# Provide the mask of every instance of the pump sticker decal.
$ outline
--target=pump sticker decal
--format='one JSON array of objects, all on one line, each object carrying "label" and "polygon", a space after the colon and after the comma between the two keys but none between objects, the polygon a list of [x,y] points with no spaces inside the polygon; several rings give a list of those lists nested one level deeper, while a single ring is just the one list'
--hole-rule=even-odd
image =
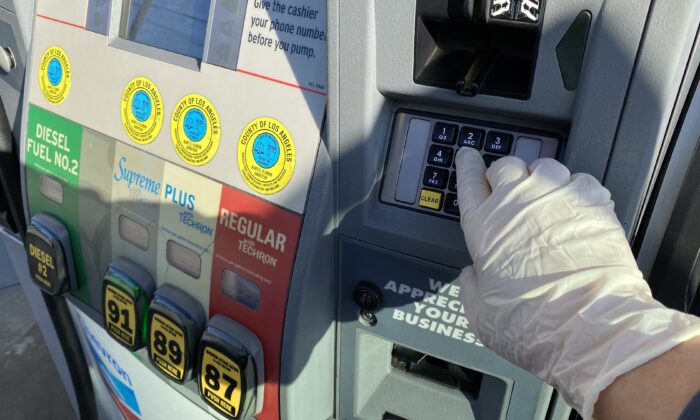
[{"label": "pump sticker decal", "polygon": [[68,95],[71,86],[72,74],[69,58],[63,49],[57,46],[52,46],[44,52],[40,65],[39,78],[40,88],[46,100],[53,105],[57,105],[63,102]]},{"label": "pump sticker decal", "polygon": [[151,317],[149,333],[149,355],[154,365],[167,375],[178,381],[182,381],[184,377],[186,361],[189,356],[186,352],[185,341],[186,341],[183,329],[164,316],[158,313],[152,313]]},{"label": "pump sticker decal", "polygon": [[182,98],[173,111],[171,122],[171,135],[176,152],[187,163],[197,166],[202,165],[210,161],[216,153],[219,145],[221,133],[219,116],[214,106],[204,96],[192,94]]},{"label": "pump sticker decal", "polygon": [[239,139],[238,146],[238,164],[241,175],[247,184],[255,191],[262,194],[274,194],[283,189],[290,181],[294,171],[296,162],[296,153],[294,143],[291,135],[285,126],[280,122],[272,118],[257,118],[244,129]]},{"label": "pump sticker decal", "polygon": [[139,144],[147,144],[153,141],[159,135],[163,121],[163,106],[160,92],[155,84],[147,78],[143,77],[138,77],[131,80],[126,87],[122,95],[121,106],[121,117],[124,128],[128,136],[135,142]]},{"label": "pump sticker decal", "polygon": [[201,364],[202,368],[200,373],[199,386],[200,393],[206,401],[225,414],[231,417],[236,417],[239,411],[242,398],[241,391],[242,381],[242,377],[240,368],[236,362],[225,354],[209,346],[205,346],[202,351],[201,358]]},{"label": "pump sticker decal", "polygon": [[105,283],[104,294],[104,306],[103,310],[105,326],[110,335],[115,339],[128,347],[133,347],[136,342],[136,308],[134,299],[118,287],[110,283]]}]

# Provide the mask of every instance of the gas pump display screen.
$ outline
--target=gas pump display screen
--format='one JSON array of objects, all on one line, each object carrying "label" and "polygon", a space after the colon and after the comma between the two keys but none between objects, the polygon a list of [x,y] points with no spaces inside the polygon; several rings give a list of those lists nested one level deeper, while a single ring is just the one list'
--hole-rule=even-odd
[{"label": "gas pump display screen", "polygon": [[200,59],[202,58],[209,12],[211,0],[132,0],[129,5],[126,28],[123,36],[128,40]]}]

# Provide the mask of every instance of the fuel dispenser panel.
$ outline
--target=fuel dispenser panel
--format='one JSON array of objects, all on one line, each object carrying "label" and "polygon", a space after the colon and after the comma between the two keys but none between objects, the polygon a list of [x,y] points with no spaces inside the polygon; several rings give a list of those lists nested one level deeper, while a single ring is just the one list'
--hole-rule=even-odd
[{"label": "fuel dispenser panel", "polygon": [[[552,389],[534,376],[507,362],[486,348],[475,336],[464,313],[461,285],[455,280],[460,273],[456,270],[349,239],[342,239],[340,246],[341,275],[339,292],[341,325],[340,330],[341,354],[339,395],[355,395],[355,400],[345,399],[339,403],[343,418],[374,419],[396,418],[415,419],[521,419],[542,418],[547,410]],[[348,298],[356,294],[358,288],[372,288],[379,298],[366,301]]]},{"label": "fuel dispenser panel", "polygon": [[[333,338],[331,307],[311,324],[315,329],[329,331],[322,344],[283,338],[287,320],[308,317],[315,308],[304,303],[310,294],[333,294],[328,278],[330,262],[295,264],[305,215],[313,215],[305,234],[320,238],[323,225],[312,218],[328,211],[329,201],[306,211],[309,193],[330,195],[327,172],[316,172],[326,98],[325,1],[313,0],[214,2],[148,2],[72,0],[62,3],[38,0],[27,87],[23,145],[25,211],[33,221],[26,251],[35,268],[37,284],[48,293],[66,296],[90,366],[95,389],[103,390],[100,407],[108,400],[128,419],[155,412],[172,397],[189,401],[183,413],[199,408],[195,417],[276,419],[285,416],[280,401],[311,388],[333,389]],[[332,415],[332,398],[305,410],[311,417],[326,418]],[[155,378],[177,394],[153,385],[154,395],[134,384],[137,377]],[[302,300],[288,301],[293,280],[301,291]],[[283,353],[305,354],[303,362],[286,362]],[[323,240],[300,252],[312,256]],[[164,23],[174,36],[162,37]],[[326,179],[313,189],[312,179]],[[316,346],[319,350],[311,354],[304,349]],[[295,378],[282,384],[282,377]]]}]

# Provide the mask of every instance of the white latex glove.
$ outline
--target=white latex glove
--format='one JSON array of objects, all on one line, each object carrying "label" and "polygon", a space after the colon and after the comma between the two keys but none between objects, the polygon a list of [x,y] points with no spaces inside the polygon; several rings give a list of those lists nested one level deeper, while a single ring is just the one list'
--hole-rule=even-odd
[{"label": "white latex glove", "polygon": [[700,319],[665,307],[651,297],[651,292],[636,264],[622,228],[615,215],[609,192],[592,176],[585,174],[571,175],[566,167],[552,159],[541,159],[527,167],[521,159],[506,157],[496,160],[487,171],[479,152],[463,147],[456,155],[457,183],[461,223],[474,265],[462,271],[466,316],[479,339],[498,354],[536,375],[559,390],[568,402],[587,419],[591,418],[599,394],[619,376],[662,354],[673,347],[700,334]]}]

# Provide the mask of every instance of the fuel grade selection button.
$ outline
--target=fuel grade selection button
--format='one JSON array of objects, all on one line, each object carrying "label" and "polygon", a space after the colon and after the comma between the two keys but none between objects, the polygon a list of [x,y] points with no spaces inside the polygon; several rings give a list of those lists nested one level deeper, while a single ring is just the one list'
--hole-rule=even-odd
[{"label": "fuel grade selection button", "polygon": [[63,224],[57,219],[45,213],[39,213],[32,218],[27,230],[25,244],[27,255],[30,275],[35,284],[48,294],[55,295],[72,291],[77,289],[77,279],[75,271],[69,233]]},{"label": "fuel grade selection button", "polygon": [[219,412],[232,419],[243,419],[248,418],[260,412],[262,408],[264,376],[262,345],[256,336],[245,327],[233,320],[222,315],[216,315],[209,322],[202,336],[199,347],[198,368],[198,391],[204,401]]},{"label": "fuel grade selection button", "polygon": [[175,286],[164,284],[157,289],[154,297],[149,306],[148,327],[148,355],[152,365],[170,379],[181,384],[193,379],[193,369],[198,342],[206,321],[206,314],[197,300]]},{"label": "fuel grade selection button", "polygon": [[127,258],[119,257],[110,263],[103,280],[103,320],[105,328],[112,338],[131,351],[135,351],[144,346],[147,340],[146,333],[146,316],[148,312],[149,304],[155,289],[155,285],[151,276],[147,271]]}]

